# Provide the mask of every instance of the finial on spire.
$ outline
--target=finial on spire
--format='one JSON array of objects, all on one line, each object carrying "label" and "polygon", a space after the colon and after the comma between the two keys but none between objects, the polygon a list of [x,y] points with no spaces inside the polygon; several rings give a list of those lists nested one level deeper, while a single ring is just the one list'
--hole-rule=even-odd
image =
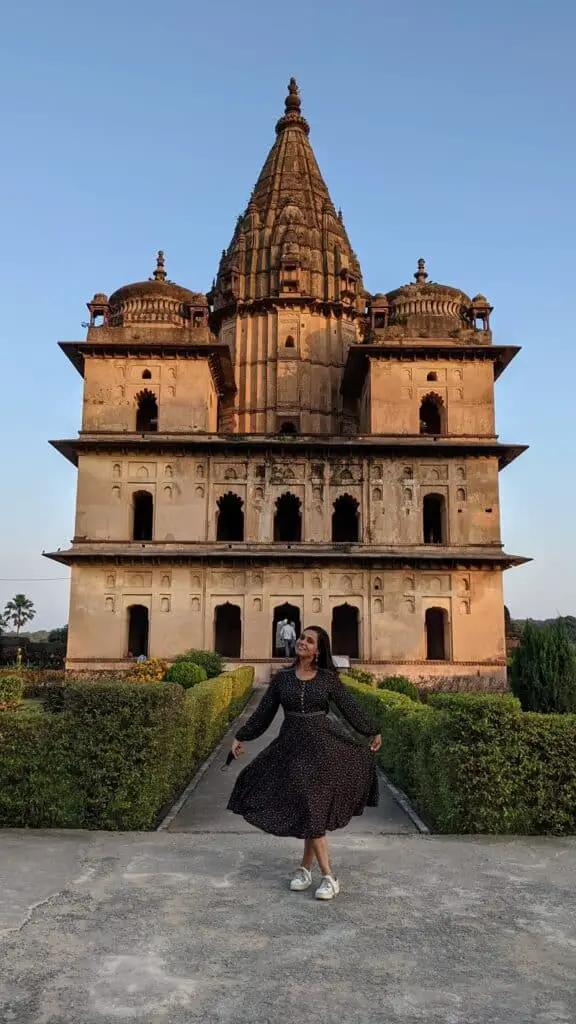
[{"label": "finial on spire", "polygon": [[156,267],[153,273],[153,279],[157,281],[166,281],[166,274],[164,256],[164,251],[159,250],[157,254],[157,260]]},{"label": "finial on spire", "polygon": [[296,79],[292,77],[288,85],[288,94],[285,100],[285,112],[276,125],[276,131],[278,135],[287,128],[299,128],[309,135],[309,126],[301,113],[301,101],[299,88]]},{"label": "finial on spire", "polygon": [[414,276],[416,283],[421,284],[425,284],[429,275],[426,271],[426,264],[424,259],[420,258],[418,261],[418,268]]},{"label": "finial on spire", "polygon": [[285,101],[285,107],[286,113],[293,111],[300,114],[301,107],[301,103],[298,85],[295,78],[291,77],[288,87],[288,95]]}]

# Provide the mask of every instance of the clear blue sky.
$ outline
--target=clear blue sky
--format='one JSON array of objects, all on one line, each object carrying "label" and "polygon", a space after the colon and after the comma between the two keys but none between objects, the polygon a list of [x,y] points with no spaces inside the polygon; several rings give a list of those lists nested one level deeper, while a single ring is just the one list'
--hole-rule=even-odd
[{"label": "clear blue sky", "polygon": [[174,0],[100,0],[95,4],[22,0],[6,7],[2,16],[0,82],[3,99],[1,181],[3,267],[0,282],[4,384],[1,406],[3,499],[0,510],[0,606],[17,591],[25,591],[38,606],[37,629],[67,621],[68,584],[60,579],[67,571],[41,557],[41,550],[67,546],[73,533],[75,470],[47,444],[49,438],[74,436],[80,424],[81,381],[55,342],[82,338],[88,298],[151,274],[156,249],[166,249],[169,277],[194,289],[207,290],[270,146],[290,75],[297,76],[318,162],[360,259],[367,289],[386,291],[410,279],[418,256],[426,257],[431,278],[488,295],[494,306],[495,342],[524,346],[497,386],[497,426],[502,440],[531,443],[531,450],[501,475],[503,535],[508,551],[534,556],[532,565],[506,573],[506,599],[516,617],[576,613],[574,515],[576,480],[574,452],[576,181],[575,100],[576,7],[567,0],[485,0],[481,5],[463,0],[370,0],[275,4],[261,0],[213,4]]}]

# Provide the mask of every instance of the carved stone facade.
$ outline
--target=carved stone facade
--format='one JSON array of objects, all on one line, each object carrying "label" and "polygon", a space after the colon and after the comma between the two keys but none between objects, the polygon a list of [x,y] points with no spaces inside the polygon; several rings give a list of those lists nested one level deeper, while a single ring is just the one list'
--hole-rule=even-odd
[{"label": "carved stone facade", "polygon": [[77,671],[124,666],[137,653],[170,658],[190,647],[217,647],[228,659],[256,662],[264,677],[277,656],[277,623],[286,616],[299,627],[314,621],[332,633],[336,651],[384,673],[401,671],[411,675],[506,671],[501,570],[524,560],[504,553],[500,535],[498,472],[523,450],[497,441],[494,420],[494,381],[517,351],[492,345],[487,299],[430,282],[422,260],[412,283],[385,294],[368,295],[340,213],[335,210],[313,155],[296,85],[292,80],[275,142],[207,296],[167,281],[163,252],[151,279],[93,296],[86,341],[60,345],[85,379],[80,437],[52,443],[78,467],[76,530],[70,549],[49,556],[72,566],[68,667]]}]

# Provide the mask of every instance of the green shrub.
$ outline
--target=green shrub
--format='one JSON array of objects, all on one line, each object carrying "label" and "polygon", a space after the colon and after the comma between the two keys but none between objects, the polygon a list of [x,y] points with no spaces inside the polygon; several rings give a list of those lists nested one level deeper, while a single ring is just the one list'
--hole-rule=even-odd
[{"label": "green shrub", "polygon": [[519,701],[509,694],[431,694],[426,704],[419,704],[402,694],[361,686],[344,677],[344,682],[368,714],[378,722],[384,743],[378,759],[389,776],[404,790],[432,829],[443,833],[574,834],[576,830],[576,715],[563,715],[523,713]]},{"label": "green shrub", "polygon": [[124,681],[73,681],[51,694],[57,713],[21,716],[10,711],[0,713],[0,779],[0,825],[19,827],[70,827],[137,830],[154,828],[162,808],[168,806],[250,696],[253,680],[253,668],[242,668],[186,690],[171,683],[130,684]]},{"label": "green shrub", "polygon": [[525,626],[520,643],[514,655],[511,670],[511,685],[513,693],[518,697],[524,710],[546,713],[565,713],[576,712],[576,652],[562,620],[557,620],[554,624],[538,628],[528,621]]},{"label": "green shrub", "polygon": [[176,683],[187,689],[207,679],[207,675],[205,669],[201,666],[192,662],[183,661],[179,662],[175,662],[168,670],[165,677],[166,681]]},{"label": "green shrub", "polygon": [[375,686],[375,679],[373,674],[357,668],[349,668],[346,673],[347,677],[362,685]]},{"label": "green shrub", "polygon": [[216,652],[207,651],[194,649],[190,649],[176,659],[175,662],[191,662],[201,666],[205,670],[208,679],[215,678],[223,673],[224,663],[222,656]]},{"label": "green shrub", "polygon": [[420,700],[420,693],[418,687],[408,679],[402,676],[390,676],[382,678],[378,682],[378,688],[393,692],[402,693],[409,697],[413,700],[419,702]]},{"label": "green shrub", "polygon": [[0,710],[2,710],[14,707],[21,701],[24,693],[24,680],[19,673],[13,673],[4,675],[0,677]]}]

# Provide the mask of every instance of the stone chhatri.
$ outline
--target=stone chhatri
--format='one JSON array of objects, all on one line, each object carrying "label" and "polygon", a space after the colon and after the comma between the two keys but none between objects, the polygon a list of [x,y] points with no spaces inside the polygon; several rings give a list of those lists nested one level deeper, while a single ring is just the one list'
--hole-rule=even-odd
[{"label": "stone chhatri", "polygon": [[273,144],[207,296],[168,280],[163,250],[149,279],[93,295],[86,341],[62,343],[62,348],[85,379],[81,436],[52,443],[78,467],[77,529],[70,549],[49,556],[72,567],[68,668],[75,671],[126,668],[131,653],[170,658],[190,647],[218,649],[229,661],[248,660],[265,679],[278,658],[277,627],[284,617],[299,627],[314,621],[331,632],[336,653],[359,661],[380,675],[401,673],[414,677],[478,673],[504,679],[506,670],[501,572],[524,559],[504,553],[500,533],[498,474],[523,448],[498,442],[494,419],[494,382],[518,350],[492,344],[489,300],[430,280],[422,258],[409,285],[367,295],[356,255],[314,157],[296,80],[291,79]]}]

